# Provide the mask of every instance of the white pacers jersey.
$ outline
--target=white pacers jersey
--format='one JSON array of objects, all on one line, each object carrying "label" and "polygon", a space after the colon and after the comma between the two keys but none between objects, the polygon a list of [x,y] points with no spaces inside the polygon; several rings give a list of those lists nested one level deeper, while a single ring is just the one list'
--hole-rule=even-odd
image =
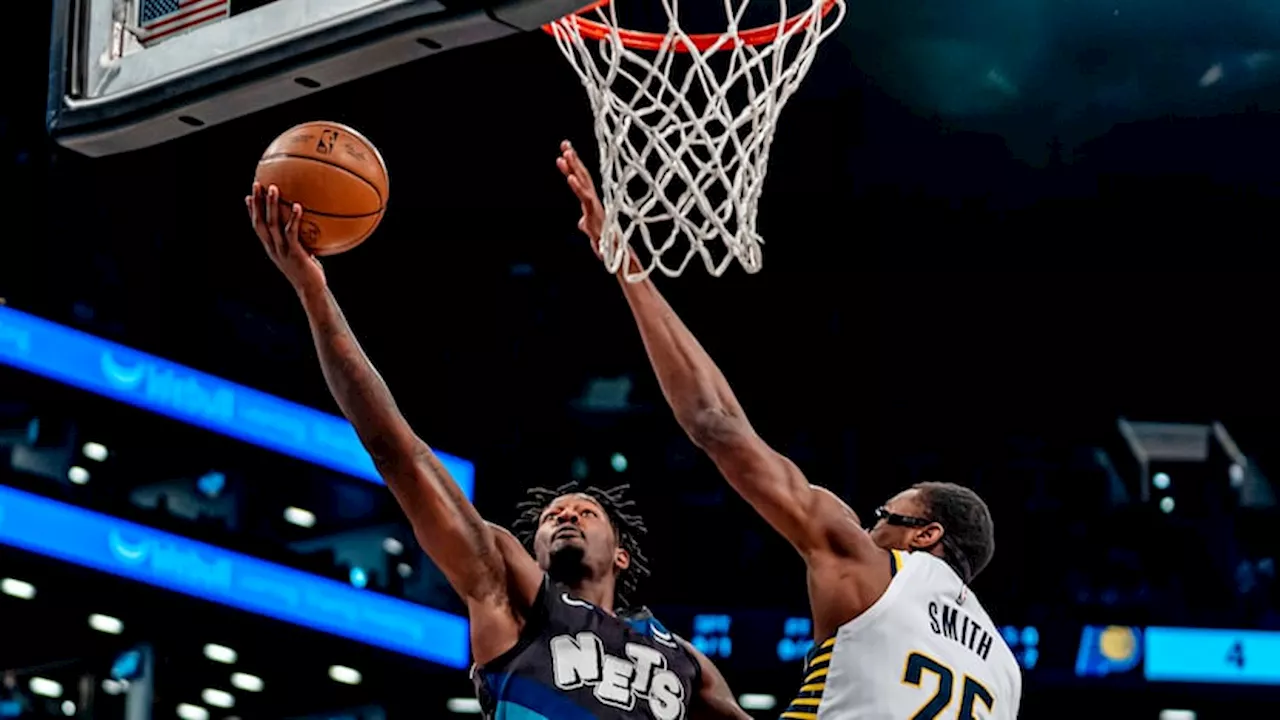
[{"label": "white pacers jersey", "polygon": [[816,644],[806,662],[803,685],[796,699],[780,717],[792,720],[1015,720],[1020,703],[1021,675],[1015,657],[981,605],[949,565],[931,554],[891,551],[892,578],[884,595],[862,614],[840,627],[832,638]]}]

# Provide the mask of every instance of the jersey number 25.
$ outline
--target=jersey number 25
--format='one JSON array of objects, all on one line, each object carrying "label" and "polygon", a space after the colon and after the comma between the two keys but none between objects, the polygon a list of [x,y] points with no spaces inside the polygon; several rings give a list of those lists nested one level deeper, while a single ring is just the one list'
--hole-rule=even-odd
[{"label": "jersey number 25", "polygon": [[[934,720],[940,717],[953,700],[953,692],[955,688],[955,674],[950,668],[931,658],[918,652],[912,652],[907,657],[903,679],[904,684],[921,688],[925,672],[935,675],[938,679],[937,690],[923,706],[911,716],[911,720]],[[964,674],[958,713],[954,716],[959,720],[978,720],[974,714],[975,703],[981,702],[990,713],[996,701],[990,692],[980,682]]]}]

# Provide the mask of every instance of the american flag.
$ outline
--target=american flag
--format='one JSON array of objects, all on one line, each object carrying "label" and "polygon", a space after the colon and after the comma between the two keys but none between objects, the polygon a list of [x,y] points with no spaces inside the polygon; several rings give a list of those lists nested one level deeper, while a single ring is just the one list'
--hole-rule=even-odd
[{"label": "american flag", "polygon": [[138,27],[145,31],[143,45],[151,45],[172,35],[211,22],[227,17],[230,10],[230,0],[138,0]]}]

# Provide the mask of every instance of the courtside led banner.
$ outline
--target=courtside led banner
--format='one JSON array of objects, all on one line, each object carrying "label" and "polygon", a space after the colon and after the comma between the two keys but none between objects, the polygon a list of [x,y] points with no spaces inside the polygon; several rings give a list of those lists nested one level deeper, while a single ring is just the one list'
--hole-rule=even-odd
[{"label": "courtside led banner", "polygon": [[344,584],[0,485],[0,543],[106,573],[455,668],[466,668],[469,663],[467,619]]},{"label": "courtside led banner", "polygon": [[[374,482],[382,482],[352,427],[345,419],[309,408],[10,308],[0,307],[0,359],[1,363],[268,449]],[[469,499],[474,490],[474,464],[440,452],[438,456]]]}]

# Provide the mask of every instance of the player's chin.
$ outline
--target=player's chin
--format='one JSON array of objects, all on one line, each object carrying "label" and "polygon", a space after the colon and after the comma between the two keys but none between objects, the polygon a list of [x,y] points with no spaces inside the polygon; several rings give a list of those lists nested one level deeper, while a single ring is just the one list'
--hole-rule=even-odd
[{"label": "player's chin", "polygon": [[585,548],[585,540],[581,536],[575,535],[567,535],[553,538],[549,546],[551,553],[554,554],[562,550],[573,550],[580,551]]}]

